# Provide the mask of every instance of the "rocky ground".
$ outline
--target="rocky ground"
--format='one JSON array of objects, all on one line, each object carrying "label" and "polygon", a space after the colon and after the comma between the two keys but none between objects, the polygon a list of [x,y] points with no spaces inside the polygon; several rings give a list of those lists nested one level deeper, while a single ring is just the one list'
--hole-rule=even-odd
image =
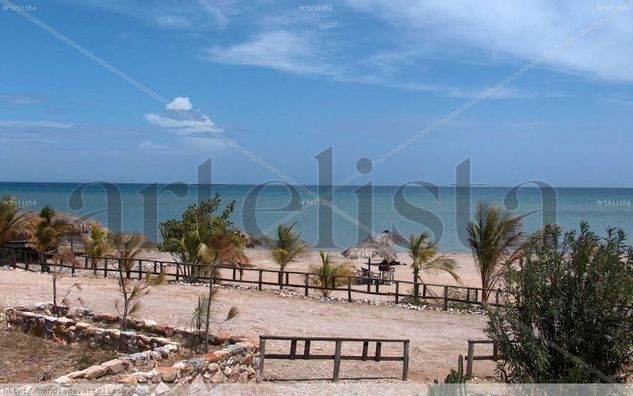
[{"label": "rocky ground", "polygon": [[[484,339],[485,316],[469,313],[403,309],[385,304],[375,305],[341,302],[322,302],[318,300],[279,296],[275,293],[250,290],[225,288],[218,293],[214,308],[218,322],[224,317],[231,306],[236,306],[240,312],[237,318],[213,327],[214,332],[224,330],[253,337],[263,334],[294,335],[408,338],[411,342],[410,381],[425,382],[444,378],[450,369],[455,367],[458,355],[467,353],[467,339]],[[144,307],[138,316],[179,326],[186,326],[189,322],[198,296],[205,293],[205,288],[173,284],[157,286],[143,299]],[[51,276],[47,274],[29,273],[19,270],[2,270],[0,275],[0,305],[5,307],[32,302],[51,300]],[[88,308],[103,312],[113,312],[117,294],[116,281],[112,279],[71,278],[67,277],[59,282],[63,294],[68,286],[79,280],[83,290],[72,292],[73,299],[80,295]],[[327,378],[331,376],[332,362],[274,361],[266,364],[266,379],[302,379]],[[398,378],[401,374],[401,365],[397,363],[344,362],[341,367],[341,378]],[[482,361],[475,364],[475,375],[480,378],[494,375],[494,363]],[[383,346],[383,354],[400,354],[395,347]],[[273,345],[268,349],[287,352],[288,345]],[[348,352],[360,353],[360,345],[346,347]],[[326,352],[330,346],[324,344],[313,346]]]}]

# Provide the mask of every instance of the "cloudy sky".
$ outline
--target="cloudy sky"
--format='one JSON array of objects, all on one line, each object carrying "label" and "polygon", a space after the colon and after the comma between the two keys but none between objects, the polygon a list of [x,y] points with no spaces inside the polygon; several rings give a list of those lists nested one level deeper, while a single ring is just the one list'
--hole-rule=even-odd
[{"label": "cloudy sky", "polygon": [[[148,2],[95,0],[39,1],[0,0],[0,148],[2,181],[36,181],[195,182],[197,164],[213,157],[214,182],[245,184],[276,180],[313,184],[318,183],[316,155],[331,147],[334,159],[334,182],[393,184],[422,180],[444,185],[455,183],[455,166],[470,158],[473,182],[499,187],[537,179],[558,186],[632,186],[630,149],[633,145],[633,3],[601,1],[486,1],[340,0],[331,2],[206,0]],[[356,176],[356,161],[364,156],[378,162],[367,176]]]}]

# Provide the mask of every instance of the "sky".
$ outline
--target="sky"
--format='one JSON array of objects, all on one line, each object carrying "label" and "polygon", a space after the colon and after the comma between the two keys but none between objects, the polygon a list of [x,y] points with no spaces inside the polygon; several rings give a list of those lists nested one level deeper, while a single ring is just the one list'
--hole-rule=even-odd
[{"label": "sky", "polygon": [[[600,1],[546,1],[340,0],[327,2],[210,0],[168,1],[46,0],[0,1],[0,181],[81,182],[196,182],[197,167],[211,157],[215,183],[251,184],[272,181],[309,184],[319,183],[318,155],[332,148],[334,183],[394,185],[420,180],[446,186],[455,183],[457,165],[470,160],[472,183],[493,186],[510,186],[537,180],[556,186],[632,187],[633,137],[633,3]],[[356,162],[363,157],[374,161],[368,174],[358,175]]]}]

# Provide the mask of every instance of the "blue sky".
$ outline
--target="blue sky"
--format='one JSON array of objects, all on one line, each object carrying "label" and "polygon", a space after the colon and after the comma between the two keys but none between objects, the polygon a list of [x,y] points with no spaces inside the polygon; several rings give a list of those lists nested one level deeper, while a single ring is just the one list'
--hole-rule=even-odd
[{"label": "blue sky", "polygon": [[277,1],[61,1],[21,1],[12,3],[165,99],[162,103],[13,10],[0,1],[0,156],[0,181],[81,181],[148,182],[195,181],[197,165],[212,156],[215,182],[247,184],[282,179],[309,184],[318,183],[315,155],[332,146],[335,183],[354,175],[358,157],[379,158],[494,85],[615,10],[622,11],[494,93],[377,164],[369,175],[355,178],[350,183],[398,184],[421,179],[445,186],[455,182],[455,166],[470,157],[473,182],[499,187],[537,179],[558,186],[632,186],[630,147],[633,143],[633,5],[600,1],[412,1],[342,0],[329,2]]}]

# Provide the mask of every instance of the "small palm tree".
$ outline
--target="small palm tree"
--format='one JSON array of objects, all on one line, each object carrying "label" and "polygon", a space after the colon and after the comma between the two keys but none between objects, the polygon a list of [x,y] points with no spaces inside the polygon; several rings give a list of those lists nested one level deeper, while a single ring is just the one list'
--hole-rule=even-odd
[{"label": "small palm tree", "polygon": [[23,212],[21,210],[17,205],[16,199],[10,196],[7,195],[0,197],[0,247],[4,246],[5,244],[14,240],[23,232],[29,230],[33,224],[29,220],[29,213]]},{"label": "small palm tree", "polygon": [[321,264],[317,264],[310,266],[310,271],[313,275],[311,277],[312,283],[322,288],[321,292],[324,297],[328,297],[332,290],[332,289],[347,282],[347,277],[352,276],[352,266],[348,263],[335,264],[329,255],[322,251],[320,251]]},{"label": "small palm tree", "polygon": [[117,300],[114,305],[122,316],[121,328],[127,329],[128,317],[141,310],[140,298],[148,294],[151,286],[161,284],[164,280],[163,272],[156,277],[152,277],[147,274],[144,280],[136,282],[129,279],[130,272],[132,267],[133,261],[143,250],[154,246],[146,238],[143,234],[137,233],[132,234],[122,233],[113,233],[110,238],[110,242],[115,250],[118,260],[118,272],[119,276],[118,283],[119,291],[123,300],[122,307]]},{"label": "small palm tree", "polygon": [[290,225],[280,224],[277,229],[276,236],[268,240],[270,255],[273,261],[278,264],[280,270],[279,277],[279,281],[280,287],[283,287],[283,274],[288,264],[307,254],[308,250],[308,245],[301,239],[301,235],[294,230],[296,223]]},{"label": "small palm tree", "polygon": [[54,208],[47,206],[40,211],[39,218],[32,240],[34,246],[38,253],[43,271],[48,270],[47,259],[48,254],[57,252],[63,237],[66,236],[70,228],[69,223],[65,220],[57,217]]},{"label": "small palm tree", "polygon": [[188,232],[181,238],[170,238],[163,243],[163,249],[167,251],[172,252],[172,256],[181,263],[192,264],[183,266],[183,275],[191,281],[196,281],[200,274],[199,268],[202,263],[202,258],[199,251],[200,245],[203,243],[201,234],[199,230],[195,229]]},{"label": "small palm tree", "polygon": [[477,267],[480,273],[483,291],[482,296],[482,301],[486,302],[488,298],[490,289],[494,288],[501,274],[504,264],[510,264],[521,257],[521,247],[524,241],[524,235],[521,229],[522,216],[516,216],[499,206],[486,203],[479,202],[476,207],[473,220],[467,224],[467,232],[469,244]]},{"label": "small palm tree", "polygon": [[[206,353],[208,352],[209,340],[209,329],[211,314],[211,302],[215,293],[213,288],[214,280],[219,277],[218,270],[218,265],[229,265],[237,267],[248,264],[248,258],[244,250],[244,239],[237,233],[231,230],[225,230],[211,232],[207,234],[197,248],[197,256],[201,262],[205,264],[204,271],[209,278],[209,286],[208,295],[206,299],[205,331],[204,344]],[[236,308],[231,308],[231,310],[236,312]]]},{"label": "small palm tree", "polygon": [[92,223],[89,234],[83,237],[84,251],[85,255],[89,257],[95,277],[97,274],[97,265],[100,260],[111,252],[112,248],[110,241],[110,232],[104,227],[96,223]]},{"label": "small palm tree", "polygon": [[458,283],[462,281],[456,272],[457,268],[455,260],[444,256],[438,256],[436,245],[431,239],[429,235],[425,233],[417,234],[411,234],[407,246],[412,263],[411,266],[413,272],[414,290],[414,295],[417,300],[419,293],[419,283],[424,283],[420,275],[423,272],[445,272],[451,275]]}]

